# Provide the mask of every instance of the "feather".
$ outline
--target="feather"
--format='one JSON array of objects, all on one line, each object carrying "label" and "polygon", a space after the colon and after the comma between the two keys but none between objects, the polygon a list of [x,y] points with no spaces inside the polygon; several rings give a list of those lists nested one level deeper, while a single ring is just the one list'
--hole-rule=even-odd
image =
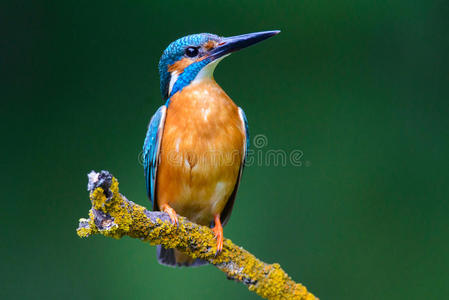
[{"label": "feather", "polygon": [[230,217],[235,200],[238,189],[246,160],[250,141],[250,138],[248,122],[245,114],[243,110],[239,106],[239,115],[245,130],[245,138],[246,138],[243,151],[242,162],[240,166],[239,172],[234,189],[225,206],[221,214],[220,219],[223,226],[227,223]]},{"label": "feather", "polygon": [[149,198],[153,205],[153,211],[157,206],[157,202],[155,198],[156,194],[155,192],[156,182],[156,175],[161,143],[162,135],[165,121],[166,111],[166,106],[162,105],[156,112],[151,119],[148,128],[146,136],[143,147],[144,161],[144,169],[147,194]]}]

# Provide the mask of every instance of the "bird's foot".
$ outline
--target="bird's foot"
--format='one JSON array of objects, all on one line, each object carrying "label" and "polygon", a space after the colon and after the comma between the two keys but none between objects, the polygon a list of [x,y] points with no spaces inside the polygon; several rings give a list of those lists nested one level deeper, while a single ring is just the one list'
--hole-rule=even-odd
[{"label": "bird's foot", "polygon": [[216,256],[220,253],[222,252],[223,246],[223,229],[221,224],[220,217],[219,215],[216,215],[214,219],[215,226],[214,227],[212,230],[214,232],[216,240],[217,240],[217,249],[215,255]]},{"label": "bird's foot", "polygon": [[174,209],[167,204],[163,204],[161,207],[161,210],[169,215],[172,224],[178,226],[179,222],[178,219],[177,214]]}]

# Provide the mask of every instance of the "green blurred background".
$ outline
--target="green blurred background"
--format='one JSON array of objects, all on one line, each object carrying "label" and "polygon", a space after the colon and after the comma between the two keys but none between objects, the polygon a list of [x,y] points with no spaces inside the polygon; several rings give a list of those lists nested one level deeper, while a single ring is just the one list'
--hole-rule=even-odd
[{"label": "green blurred background", "polygon": [[225,230],[226,236],[267,262],[279,262],[295,280],[303,283],[322,299],[440,299],[449,298],[449,158],[449,5],[446,1],[182,1],[3,1],[0,5],[1,39],[2,185],[0,298],[10,299],[259,299],[241,284],[229,281],[214,267],[173,269],[158,265],[154,248],[133,239],[114,240],[97,236],[82,241],[75,233],[79,218],[87,216],[90,205],[86,188],[88,171],[106,169],[118,177],[121,190],[128,198],[147,206],[143,171],[138,159],[149,119],[161,103],[157,65],[162,50],[174,39],[190,33],[209,32],[227,36],[263,30],[282,29],[281,35],[228,57],[216,70],[215,77],[227,93],[247,112],[252,135],[264,134],[270,143],[263,149],[303,150],[302,166],[251,166],[246,169],[231,220]]}]

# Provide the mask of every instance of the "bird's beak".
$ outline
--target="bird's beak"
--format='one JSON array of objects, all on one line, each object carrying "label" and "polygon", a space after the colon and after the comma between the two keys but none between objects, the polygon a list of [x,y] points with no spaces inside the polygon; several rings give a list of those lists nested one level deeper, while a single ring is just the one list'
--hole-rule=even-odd
[{"label": "bird's beak", "polygon": [[226,55],[231,53],[242,49],[252,45],[269,38],[281,32],[278,30],[271,31],[266,31],[246,34],[230,37],[226,37],[222,38],[217,47],[210,51],[209,56],[212,60],[215,60]]}]

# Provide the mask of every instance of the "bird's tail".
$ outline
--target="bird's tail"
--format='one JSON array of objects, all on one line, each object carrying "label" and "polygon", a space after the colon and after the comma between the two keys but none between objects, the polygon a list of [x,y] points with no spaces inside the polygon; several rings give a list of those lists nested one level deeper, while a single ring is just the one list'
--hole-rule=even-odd
[{"label": "bird's tail", "polygon": [[163,265],[175,267],[176,266],[182,266],[191,267],[204,265],[209,263],[208,262],[199,258],[195,259],[177,250],[171,248],[167,249],[157,244],[157,258],[159,263]]}]

